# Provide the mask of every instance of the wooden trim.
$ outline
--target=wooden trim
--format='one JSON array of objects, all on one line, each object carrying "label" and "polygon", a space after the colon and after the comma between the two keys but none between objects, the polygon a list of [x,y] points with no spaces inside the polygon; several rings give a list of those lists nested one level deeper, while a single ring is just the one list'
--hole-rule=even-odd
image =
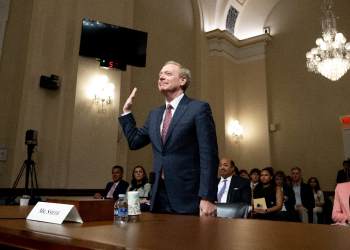
[{"label": "wooden trim", "polygon": [[[37,189],[33,189],[33,193],[37,196],[92,196],[96,193],[102,193],[106,190],[102,189]],[[10,188],[0,188],[0,197],[5,197],[22,196],[25,192],[24,188],[18,188],[14,189]],[[31,189],[28,189],[28,193],[30,194],[32,193]]]}]

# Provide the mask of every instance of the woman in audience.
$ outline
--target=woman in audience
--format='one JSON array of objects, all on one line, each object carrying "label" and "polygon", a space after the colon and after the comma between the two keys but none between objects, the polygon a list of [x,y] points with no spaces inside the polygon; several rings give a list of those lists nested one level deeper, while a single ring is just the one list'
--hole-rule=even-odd
[{"label": "woman in audience", "polygon": [[332,220],[336,223],[341,224],[345,224],[349,226],[350,226],[349,222],[350,222],[349,200],[350,194],[350,182],[346,182],[344,183],[339,183],[336,188],[335,190],[334,207],[333,205]]},{"label": "woman in audience", "polygon": [[277,213],[282,208],[283,202],[283,192],[279,186],[277,186],[274,177],[273,169],[271,167],[265,168],[261,171],[259,184],[252,188],[252,204],[254,207],[254,199],[265,198],[266,209],[260,208],[254,208],[254,218],[260,219],[273,220],[278,220]]},{"label": "woman in audience", "polygon": [[292,187],[291,186],[286,184],[287,179],[284,172],[282,171],[277,171],[275,181],[276,181],[276,185],[280,187],[282,190],[284,194],[283,205],[281,210],[277,212],[277,214],[280,220],[287,221],[295,221],[295,217],[294,206],[296,201],[295,199],[295,195]]},{"label": "woman in audience", "polygon": [[318,181],[317,178],[313,177],[311,177],[308,182],[308,184],[312,187],[315,201],[315,206],[313,209],[313,223],[317,224],[318,223],[318,219],[317,214],[318,214],[322,213],[325,202],[323,193],[320,189],[320,186]]},{"label": "woman in audience", "polygon": [[131,191],[138,191],[140,199],[149,197],[148,196],[148,194],[150,190],[151,186],[148,182],[148,177],[147,179],[146,173],[143,167],[141,166],[136,166],[133,171],[133,178],[126,192]]}]

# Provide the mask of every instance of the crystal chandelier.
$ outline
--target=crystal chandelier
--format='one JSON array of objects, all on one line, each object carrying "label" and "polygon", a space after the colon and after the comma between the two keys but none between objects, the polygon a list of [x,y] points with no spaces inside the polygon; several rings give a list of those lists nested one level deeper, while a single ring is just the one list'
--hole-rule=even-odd
[{"label": "crystal chandelier", "polygon": [[307,61],[307,67],[310,72],[320,73],[327,78],[333,81],[335,81],[342,77],[348,70],[350,66],[350,43],[346,43],[346,39],[342,33],[337,33],[336,26],[336,18],[333,12],[330,10],[333,4],[333,0],[324,0],[321,6],[324,12],[324,17],[321,19],[323,31],[323,39],[319,38],[316,40],[317,48],[313,48],[311,51],[306,53]]},{"label": "crystal chandelier", "polygon": [[98,114],[101,115],[106,115],[107,113],[107,109],[111,107],[112,107],[114,96],[114,89],[115,87],[113,83],[107,83],[109,78],[105,75],[102,76],[97,78],[94,83],[93,85],[92,94],[93,95],[92,100],[92,104],[95,105],[99,105],[101,102],[101,106],[98,109]]}]

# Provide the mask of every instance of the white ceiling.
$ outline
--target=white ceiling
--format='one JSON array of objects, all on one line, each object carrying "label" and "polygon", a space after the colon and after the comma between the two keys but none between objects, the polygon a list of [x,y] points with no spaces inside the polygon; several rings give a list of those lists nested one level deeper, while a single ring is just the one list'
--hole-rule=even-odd
[{"label": "white ceiling", "polygon": [[206,32],[217,29],[225,30],[226,24],[226,19],[228,11],[231,5],[239,11],[239,12],[235,27],[235,36],[240,40],[259,35],[263,33],[264,24],[272,10],[277,4],[281,0],[211,0],[198,0],[200,7],[202,15],[204,30]]}]

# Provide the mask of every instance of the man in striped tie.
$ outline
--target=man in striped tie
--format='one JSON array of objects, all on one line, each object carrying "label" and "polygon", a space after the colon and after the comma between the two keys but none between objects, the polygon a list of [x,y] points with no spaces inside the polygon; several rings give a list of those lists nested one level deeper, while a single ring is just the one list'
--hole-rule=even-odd
[{"label": "man in striped tie", "polygon": [[220,203],[242,203],[251,204],[251,193],[250,182],[245,178],[238,176],[234,176],[234,165],[233,161],[229,158],[225,157],[220,162],[219,167],[219,171],[221,178],[218,179],[218,190],[217,201]]}]

